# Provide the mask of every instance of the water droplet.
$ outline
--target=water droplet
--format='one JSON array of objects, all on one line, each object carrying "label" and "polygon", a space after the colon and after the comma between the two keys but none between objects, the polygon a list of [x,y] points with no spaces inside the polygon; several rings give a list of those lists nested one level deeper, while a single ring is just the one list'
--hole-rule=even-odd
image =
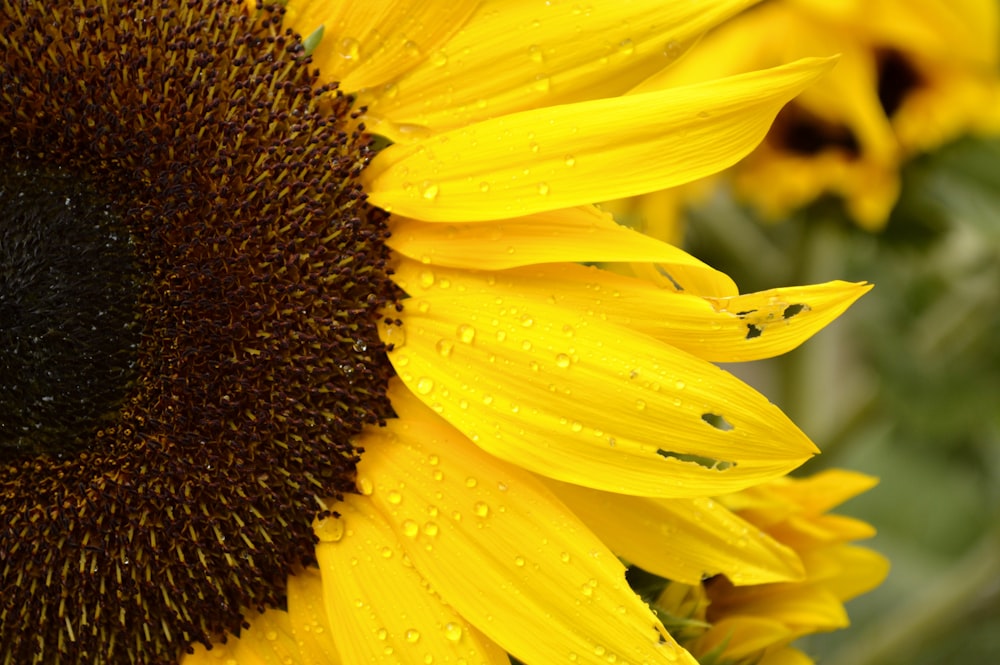
[{"label": "water droplet", "polygon": [[664,55],[672,60],[678,58],[684,50],[681,44],[674,40],[670,40],[665,45],[663,51]]},{"label": "water droplet", "polygon": [[450,340],[442,339],[437,342],[436,347],[437,352],[444,357],[448,357],[451,353],[454,347],[454,345]]},{"label": "water droplet", "polygon": [[422,288],[430,288],[434,284],[435,278],[434,273],[429,270],[422,270],[419,275],[419,283]]},{"label": "water droplet", "polygon": [[626,56],[630,56],[635,52],[635,48],[634,42],[630,39],[625,39],[620,42],[619,47],[619,52]]},{"label": "water droplet", "polygon": [[479,184],[479,190],[484,193],[488,192],[490,189],[490,185],[488,182],[484,181]]},{"label": "water droplet", "polygon": [[378,630],[376,634],[378,639],[381,641],[385,641],[388,637],[388,631],[383,628]]},{"label": "water droplet", "polygon": [[522,327],[530,327],[533,325],[534,321],[532,317],[528,315],[523,315],[521,318],[521,323]]},{"label": "water droplet", "polygon": [[329,517],[318,521],[315,526],[314,531],[321,542],[338,542],[343,538],[345,531],[344,523],[342,518]]},{"label": "water droplet", "polygon": [[412,629],[408,629],[405,634],[405,638],[407,642],[411,643],[415,643],[419,641],[420,637],[419,631]]},{"label": "water droplet", "polygon": [[411,56],[415,57],[421,55],[421,50],[419,46],[414,41],[410,40],[405,40],[403,47],[406,53]]},{"label": "water droplet", "polygon": [[439,186],[430,181],[423,181],[419,187],[421,195],[425,200],[432,201],[439,195]]},{"label": "water droplet", "polygon": [[277,640],[278,636],[277,632],[272,630],[270,631],[266,631],[265,634],[266,639],[270,641],[274,641]]},{"label": "water droplet", "polygon": [[475,511],[477,516],[484,518],[489,515],[489,506],[484,502],[479,501],[475,505]]},{"label": "water droplet", "polygon": [[476,478],[469,476],[471,477],[467,477],[465,483],[467,488],[473,488],[477,486],[478,482]]},{"label": "water droplet", "polygon": [[564,551],[560,553],[560,560],[564,563],[569,563],[571,559],[571,557],[569,553]]},{"label": "water droplet", "polygon": [[533,142],[529,142],[529,149],[530,149],[532,153],[538,153],[539,151],[539,146],[536,142],[532,141]]},{"label": "water droplet", "polygon": [[561,368],[567,368],[571,365],[571,360],[569,356],[561,353],[556,356],[556,365]]},{"label": "water droplet", "polygon": [[543,54],[542,49],[539,45],[531,45],[528,49],[529,56],[532,61],[539,64],[543,62],[544,58]]},{"label": "water droplet", "polygon": [[423,530],[424,534],[431,537],[435,537],[439,532],[439,527],[437,523],[433,522],[428,522],[424,524]]},{"label": "water droplet", "polygon": [[373,492],[374,488],[373,482],[369,476],[360,476],[357,480],[357,488],[362,495],[370,496]]},{"label": "water droplet", "polygon": [[607,651],[605,647],[601,645],[597,645],[594,649],[594,653],[599,657],[601,657],[605,655]]},{"label": "water droplet", "polygon": [[383,547],[380,553],[384,559],[390,559],[393,555],[393,551],[391,547],[385,546],[387,547]]},{"label": "water droplet", "polygon": [[395,505],[399,505],[402,501],[402,496],[400,492],[393,490],[388,493],[387,497],[387,501],[391,504]]},{"label": "water droplet", "polygon": [[571,167],[575,166],[576,162],[576,157],[570,154],[567,154],[564,159],[565,166]]},{"label": "water droplet", "polygon": [[532,85],[532,87],[535,91],[545,93],[550,90],[551,83],[549,77],[545,76],[539,76]]},{"label": "water droplet", "polygon": [[467,344],[471,344],[475,338],[476,334],[475,328],[466,324],[459,325],[457,330],[460,341]]},{"label": "water droplet", "polygon": [[463,633],[462,626],[455,622],[447,622],[444,627],[444,631],[446,639],[452,642],[457,642],[461,640]]},{"label": "water droplet", "polygon": [[516,556],[514,560],[515,565],[518,567],[522,567],[525,565],[525,561],[524,557],[520,556]]},{"label": "water droplet", "polygon": [[636,407],[639,411],[643,411],[645,410],[647,405],[645,401],[641,399],[637,399],[639,400],[636,400]]},{"label": "water droplet", "polygon": [[544,182],[540,182],[537,187],[538,193],[543,196],[549,195],[550,190],[549,185]]},{"label": "water droplet", "polygon": [[427,377],[422,377],[418,379],[416,386],[416,390],[419,394],[423,395],[427,395],[433,390],[434,386],[434,382],[431,378]]},{"label": "water droplet", "polygon": [[681,390],[685,388],[686,386],[685,382],[681,380],[676,380],[675,385],[676,389]]},{"label": "water droplet", "polygon": [[507,484],[501,481],[497,483],[497,485],[498,491],[503,492],[507,492],[508,488]]},{"label": "water droplet", "polygon": [[431,56],[430,60],[432,64],[436,67],[442,67],[446,65],[448,61],[448,55],[442,51],[437,51]]},{"label": "water droplet", "polygon": [[357,60],[360,54],[360,45],[357,39],[345,37],[340,39],[337,45],[337,49],[340,56],[346,60]]},{"label": "water droplet", "polygon": [[419,531],[419,525],[415,521],[407,519],[403,522],[402,526],[404,535],[410,538],[414,538],[418,535]]},{"label": "water droplet", "polygon": [[573,421],[570,426],[570,427],[572,431],[577,433],[583,430],[583,426],[581,423],[577,421]]}]

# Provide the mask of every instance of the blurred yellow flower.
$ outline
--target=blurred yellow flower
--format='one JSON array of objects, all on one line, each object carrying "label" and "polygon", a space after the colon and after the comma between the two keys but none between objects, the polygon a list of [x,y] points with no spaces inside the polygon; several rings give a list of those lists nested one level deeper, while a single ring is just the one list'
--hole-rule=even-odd
[{"label": "blurred yellow flower", "polygon": [[809,664],[812,660],[789,644],[800,636],[847,627],[848,619],[843,603],[880,585],[888,571],[888,562],[877,552],[848,543],[875,535],[871,525],[827,511],[876,485],[876,479],[844,470],[828,470],[803,479],[782,478],[717,499],[720,503],[742,519],[796,553],[805,568],[800,580],[760,584],[743,582],[724,576],[712,577],[699,584],[669,583],[655,604],[669,625],[677,625],[674,635],[702,662],[778,665]]},{"label": "blurred yellow flower", "polygon": [[[654,85],[681,85],[771,66],[809,55],[842,55],[834,71],[783,109],[762,145],[729,173],[736,195],[770,218],[780,218],[826,194],[840,197],[857,224],[872,231],[883,227],[899,194],[899,169],[906,160],[968,133],[994,135],[1000,131],[1000,8],[994,0],[875,0],[771,0],[748,10],[712,31],[672,68],[646,83]],[[678,217],[677,208],[659,208],[663,203],[648,199],[638,204],[652,231]],[[680,203],[698,201],[704,186],[693,191],[686,188],[673,197]],[[624,212],[621,202],[609,209]]]}]

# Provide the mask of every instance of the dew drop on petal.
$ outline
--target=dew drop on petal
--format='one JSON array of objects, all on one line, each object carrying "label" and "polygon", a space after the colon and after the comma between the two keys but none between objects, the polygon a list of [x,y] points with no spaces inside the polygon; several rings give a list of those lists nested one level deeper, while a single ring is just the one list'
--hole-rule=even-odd
[{"label": "dew drop on petal", "polygon": [[476,334],[475,328],[467,324],[462,324],[457,327],[458,336],[461,342],[468,344],[470,344],[474,341]]},{"label": "dew drop on petal", "polygon": [[407,642],[411,643],[415,643],[419,641],[420,637],[419,631],[412,629],[408,629],[405,634],[405,638]]},{"label": "dew drop on petal", "polygon": [[489,506],[484,502],[479,501],[475,505],[475,512],[477,516],[484,518],[489,515]]},{"label": "dew drop on petal", "polygon": [[366,476],[360,476],[356,482],[357,488],[362,495],[370,496],[374,490],[374,484],[370,477]]},{"label": "dew drop on petal", "polygon": [[461,640],[463,633],[462,626],[455,622],[447,622],[444,627],[444,631],[446,639],[452,642],[457,642]]},{"label": "dew drop on petal", "polygon": [[437,342],[436,347],[437,352],[444,357],[449,357],[454,347],[454,344],[450,340],[442,339]]},{"label": "dew drop on petal", "polygon": [[402,526],[404,535],[410,538],[414,538],[418,535],[419,531],[419,525],[415,521],[407,519],[403,522]]},{"label": "dew drop on petal", "polygon": [[399,505],[402,501],[402,496],[400,492],[393,490],[388,493],[387,497],[387,501],[391,504],[395,505]]},{"label": "dew drop on petal", "polygon": [[422,377],[418,379],[416,386],[416,390],[419,394],[423,395],[427,395],[433,390],[434,386],[434,382],[431,378],[427,377]]},{"label": "dew drop on petal", "polygon": [[537,186],[537,190],[540,195],[545,196],[549,194],[550,188],[548,184],[544,182],[540,182]]},{"label": "dew drop on petal", "polygon": [[436,199],[440,190],[438,185],[429,181],[423,181],[419,187],[421,195],[425,200],[432,201]]},{"label": "dew drop on petal", "polygon": [[345,60],[357,60],[360,54],[360,45],[358,40],[349,37],[345,37],[340,39],[337,45],[338,54]]},{"label": "dew drop on petal", "polygon": [[556,365],[561,368],[567,368],[571,365],[571,360],[569,356],[561,353],[556,356]]}]

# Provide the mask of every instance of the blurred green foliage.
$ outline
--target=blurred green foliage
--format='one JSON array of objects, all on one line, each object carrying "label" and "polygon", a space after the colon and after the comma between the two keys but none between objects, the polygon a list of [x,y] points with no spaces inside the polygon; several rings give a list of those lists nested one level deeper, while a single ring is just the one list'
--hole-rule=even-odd
[{"label": "blurred green foliage", "polygon": [[880,533],[869,545],[889,556],[894,567],[883,587],[850,603],[851,629],[807,639],[801,646],[824,665],[917,665],[1000,662],[1000,509],[1000,141],[964,140],[910,163],[905,170],[902,195],[886,229],[876,235],[856,228],[836,201],[823,200],[780,224],[765,222],[739,206],[723,191],[692,213],[685,244],[692,253],[732,276],[744,291],[838,279],[871,281],[876,288],[830,327],[792,353],[770,361],[728,367],[780,405],[825,451],[802,469],[803,473],[837,465],[881,477],[880,486],[839,510],[873,523]]}]

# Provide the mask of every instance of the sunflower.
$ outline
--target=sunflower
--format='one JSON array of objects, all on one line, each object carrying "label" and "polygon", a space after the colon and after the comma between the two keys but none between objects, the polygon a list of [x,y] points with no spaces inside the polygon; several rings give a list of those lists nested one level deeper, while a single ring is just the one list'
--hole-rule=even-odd
[{"label": "sunflower", "polygon": [[[842,54],[832,73],[784,108],[761,146],[730,173],[736,195],[770,218],[781,218],[822,196],[831,195],[842,200],[849,215],[863,228],[876,231],[884,226],[900,192],[900,167],[917,154],[931,151],[965,134],[995,136],[1000,132],[1000,8],[994,0],[951,2],[947,0],[879,0],[873,4],[842,0],[772,0],[752,8],[709,33],[677,67],[663,73],[659,84],[682,85],[773,65],[809,55]],[[659,202],[652,200],[642,204],[655,227],[665,225]],[[704,186],[673,198],[698,204]],[[678,214],[676,200],[665,215],[671,220]]]},{"label": "sunflower", "polygon": [[849,623],[843,603],[879,585],[888,573],[888,562],[878,553],[849,542],[874,536],[874,530],[866,523],[827,511],[876,485],[876,479],[846,470],[830,469],[806,478],[782,478],[718,499],[724,505],[796,552],[805,566],[802,580],[737,586],[723,575],[692,585],[670,582],[654,603],[664,617],[671,617],[677,624],[676,634],[685,636],[682,641],[702,662],[725,663],[756,663],[762,665],[808,665],[814,661],[789,643],[803,635],[845,627]]},{"label": "sunflower", "polygon": [[[760,358],[788,351],[835,318],[869,287],[841,282],[740,296],[730,279],[680,251],[618,226],[588,202],[668,187],[725,168],[758,143],[780,106],[829,68],[829,60],[808,60],[685,89],[638,88],[709,27],[748,5],[746,1],[553,4],[460,2],[245,6],[232,0],[34,3],[6,2],[0,15],[0,155],[3,159],[2,422],[0,481],[0,651],[4,663],[343,662],[507,662],[507,652],[526,662],[693,662],[626,582],[619,554],[640,558],[681,580],[706,573],[773,581],[802,575],[797,559],[764,535],[734,557],[721,534],[747,525],[725,509],[699,525],[699,502],[782,476],[817,450],[775,406],[711,362]],[[690,556],[590,528],[611,505],[638,512],[667,499]],[[633,262],[642,280],[580,265],[593,261]]]}]

